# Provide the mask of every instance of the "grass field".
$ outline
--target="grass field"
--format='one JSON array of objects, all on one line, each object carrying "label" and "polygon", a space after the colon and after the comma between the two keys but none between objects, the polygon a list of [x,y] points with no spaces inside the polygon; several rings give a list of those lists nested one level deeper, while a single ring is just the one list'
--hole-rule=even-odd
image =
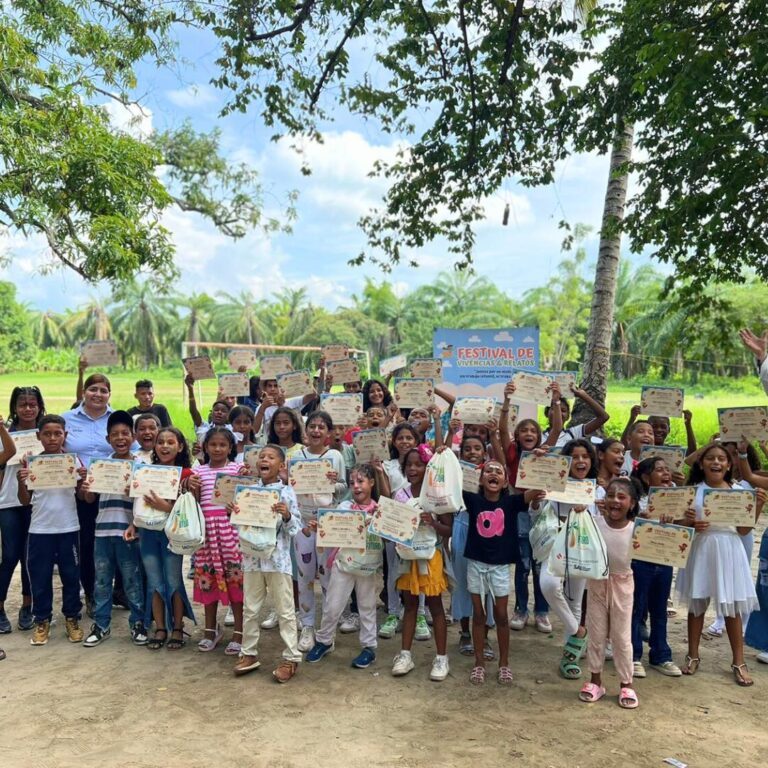
[{"label": "grass field", "polygon": [[[720,388],[699,392],[694,388],[686,388],[686,405],[694,414],[693,424],[699,443],[707,441],[717,429],[717,408],[721,407],[765,404],[767,400],[755,376],[755,380],[742,380]],[[59,413],[70,408],[75,398],[76,374],[48,373],[13,373],[0,375],[0,413],[6,417],[10,392],[14,386],[36,384],[42,390],[48,412]],[[169,371],[157,371],[150,374],[155,386],[156,401],[167,405],[174,423],[187,434],[192,434],[192,422],[187,410],[182,377]],[[614,382],[609,387],[607,406],[611,419],[606,428],[609,434],[621,434],[632,406],[639,401],[639,385]],[[133,395],[135,381],[145,375],[139,372],[119,372],[110,374],[113,393],[111,401],[113,407],[130,407],[136,403]],[[203,406],[208,407],[216,395],[216,381],[201,381],[202,398],[198,395],[201,413],[206,416]],[[685,434],[682,420],[673,420],[670,442],[685,443]],[[648,380],[648,384],[663,383]]]}]

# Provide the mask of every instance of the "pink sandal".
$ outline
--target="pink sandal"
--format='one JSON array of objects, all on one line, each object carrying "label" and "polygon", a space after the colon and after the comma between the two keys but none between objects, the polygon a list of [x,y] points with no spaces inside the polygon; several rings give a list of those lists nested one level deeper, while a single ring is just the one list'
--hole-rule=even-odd
[{"label": "pink sandal", "polygon": [[213,638],[206,636],[198,642],[198,650],[201,652],[211,652],[217,647],[223,636],[223,631],[219,624],[215,629],[205,629],[203,633],[215,633]]},{"label": "pink sandal", "polygon": [[498,683],[504,685],[509,684],[513,682],[513,674],[509,666],[503,666],[499,667],[498,674]]},{"label": "pink sandal", "polygon": [[636,692],[631,687],[622,687],[619,694],[618,703],[620,707],[628,709],[634,709],[640,706]]},{"label": "pink sandal", "polygon": [[485,683],[485,668],[480,666],[474,666],[470,674],[470,683],[477,685],[481,685]]},{"label": "pink sandal", "polygon": [[580,690],[579,696],[580,700],[586,703],[593,703],[598,701],[605,695],[606,691],[603,686],[599,686],[590,682],[586,682]]}]

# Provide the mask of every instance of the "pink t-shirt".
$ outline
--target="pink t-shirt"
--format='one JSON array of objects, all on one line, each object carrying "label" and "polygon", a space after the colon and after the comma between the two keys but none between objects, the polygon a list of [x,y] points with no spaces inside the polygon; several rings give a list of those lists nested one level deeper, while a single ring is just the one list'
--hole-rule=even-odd
[{"label": "pink t-shirt", "polygon": [[621,575],[631,572],[631,545],[634,526],[630,520],[625,527],[620,529],[613,528],[608,525],[603,516],[599,515],[596,519],[597,526],[605,541],[608,557],[609,571],[610,575]]},{"label": "pink t-shirt", "polygon": [[191,471],[200,477],[201,484],[200,495],[200,505],[204,512],[212,510],[224,510],[226,506],[212,502],[215,482],[217,474],[237,475],[242,465],[237,462],[232,461],[227,463],[224,467],[216,468],[212,468],[207,464],[198,465]]}]

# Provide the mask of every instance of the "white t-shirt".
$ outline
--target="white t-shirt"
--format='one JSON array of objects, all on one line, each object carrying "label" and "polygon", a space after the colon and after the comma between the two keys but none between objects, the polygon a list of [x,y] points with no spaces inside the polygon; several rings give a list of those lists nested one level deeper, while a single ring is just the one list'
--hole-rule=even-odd
[{"label": "white t-shirt", "polygon": [[[279,406],[273,405],[265,409],[262,425],[263,434],[267,437],[269,433],[269,429],[273,415]],[[300,411],[304,404],[304,400],[303,396],[298,396],[296,397],[286,399],[284,406],[296,411],[299,413],[299,418],[301,418]],[[261,409],[261,404],[256,412],[258,413]]]},{"label": "white t-shirt", "polygon": [[407,486],[408,482],[403,473],[400,464],[399,459],[390,459],[383,462],[383,467],[388,477],[390,484],[390,489],[392,494]]},{"label": "white t-shirt", "polygon": [[[584,438],[584,424],[579,424],[562,430],[558,437],[554,447],[562,447],[572,440]],[[549,429],[542,435],[542,444],[546,442],[549,436]]]},{"label": "white t-shirt", "polygon": [[20,466],[16,465],[6,467],[0,489],[0,509],[6,509],[21,506],[18,497],[18,481],[17,472]]},{"label": "white t-shirt", "polygon": [[33,491],[31,500],[32,512],[29,533],[34,534],[53,534],[73,532],[80,530],[79,522],[77,514],[75,488],[65,488]]}]

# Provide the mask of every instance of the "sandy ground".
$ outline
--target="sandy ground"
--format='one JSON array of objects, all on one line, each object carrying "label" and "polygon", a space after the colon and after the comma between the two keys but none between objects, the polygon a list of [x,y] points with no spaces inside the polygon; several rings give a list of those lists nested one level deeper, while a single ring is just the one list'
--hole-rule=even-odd
[{"label": "sandy ground", "polygon": [[[765,766],[768,753],[768,666],[756,663],[751,649],[746,653],[756,684],[750,689],[737,688],[729,669],[730,655],[726,638],[701,642],[702,665],[696,677],[671,679],[649,670],[647,679],[635,681],[641,705],[635,712],[617,707],[618,680],[609,661],[603,676],[609,695],[593,706],[578,702],[579,682],[561,680],[556,669],[562,632],[556,623],[553,635],[539,634],[532,628],[512,633],[513,686],[500,688],[493,673],[484,687],[472,687],[467,680],[472,661],[457,653],[458,625],[449,626],[450,677],[441,685],[428,680],[435,642],[414,643],[415,670],[401,680],[390,677],[390,661],[399,648],[399,638],[380,641],[377,663],[367,671],[355,670],[348,665],[358,649],[356,635],[338,635],[336,651],[317,665],[302,664],[298,675],[287,685],[277,685],[270,676],[282,648],[277,630],[262,633],[262,669],[236,680],[230,671],[234,660],[223,655],[223,644],[212,654],[202,655],[194,647],[201,631],[199,623],[188,645],[180,652],[152,652],[129,643],[126,612],[114,611],[112,639],[92,650],[67,643],[60,617],[47,647],[30,647],[29,634],[16,631],[0,640],[9,657],[0,664],[0,767],[60,768],[119,765],[123,768],[242,766],[281,768],[313,766],[389,766],[520,765],[547,768],[597,768],[619,766],[664,766],[663,758],[674,757],[690,766]],[[670,622],[670,643],[679,664],[685,655],[686,621],[682,612]],[[15,582],[6,609],[15,623],[20,589]]]}]

